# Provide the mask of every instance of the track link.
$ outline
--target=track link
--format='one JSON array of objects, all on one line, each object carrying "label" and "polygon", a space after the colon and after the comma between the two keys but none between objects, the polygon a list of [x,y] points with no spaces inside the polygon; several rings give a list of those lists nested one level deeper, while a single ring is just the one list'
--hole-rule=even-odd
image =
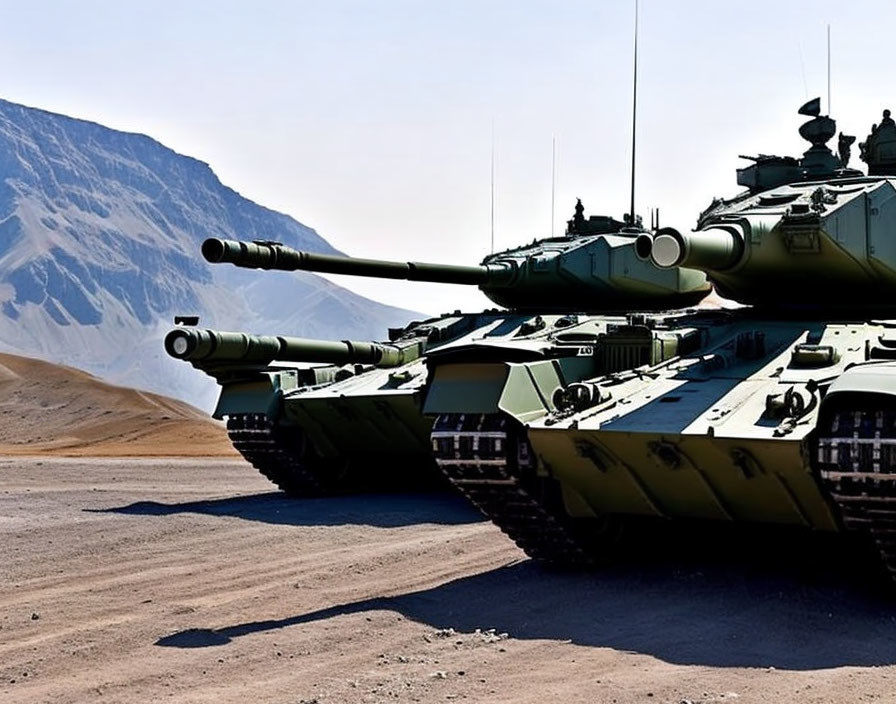
[{"label": "track link", "polygon": [[873,541],[881,560],[891,579],[896,584],[896,410],[881,408],[841,408],[834,413],[822,424],[817,451],[817,457],[821,480],[829,495],[839,510],[844,527],[849,531],[865,534]]},{"label": "track link", "polygon": [[446,478],[456,487],[488,518],[493,522],[533,559],[554,564],[585,566],[593,564],[594,554],[585,538],[564,511],[558,498],[552,498],[545,481],[537,478],[534,471],[534,457],[521,427],[511,419],[501,414],[444,414],[436,418],[431,436],[433,450],[437,465]]},{"label": "track link", "polygon": [[300,432],[289,434],[264,414],[233,414],[228,417],[227,424],[228,435],[235,449],[263,475],[289,495],[297,497],[312,497],[325,495],[333,492],[320,475],[320,470],[307,460],[308,451]]}]

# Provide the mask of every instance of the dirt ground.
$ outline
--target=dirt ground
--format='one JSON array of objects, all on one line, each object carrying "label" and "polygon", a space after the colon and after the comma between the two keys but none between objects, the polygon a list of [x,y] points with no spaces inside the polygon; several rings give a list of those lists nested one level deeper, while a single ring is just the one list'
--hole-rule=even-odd
[{"label": "dirt ground", "polygon": [[242,461],[230,459],[0,458],[0,702],[273,702],[282,704],[357,702],[739,702],[851,702],[896,700],[896,607],[835,554],[772,544],[726,558],[687,550],[622,562],[588,574],[552,572],[532,564],[496,529],[451,495],[393,495],[296,501],[284,498]]}]

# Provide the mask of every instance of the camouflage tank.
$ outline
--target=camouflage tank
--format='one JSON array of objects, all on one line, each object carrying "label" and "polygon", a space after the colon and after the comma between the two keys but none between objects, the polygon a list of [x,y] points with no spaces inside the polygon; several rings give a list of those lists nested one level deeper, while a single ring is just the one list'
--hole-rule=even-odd
[{"label": "camouflage tank", "polygon": [[[711,290],[704,273],[679,268],[659,269],[648,260],[652,238],[637,222],[632,226],[605,216],[585,218],[580,201],[566,234],[488,256],[478,267],[359,259],[302,252],[274,242],[243,242],[209,239],[202,245],[203,256],[212,263],[227,262],[243,267],[291,271],[298,270],[474,285],[506,309],[470,314],[452,313],[392,330],[385,342],[329,341],[214,331],[185,326],[171,330],[165,341],[166,351],[214,377],[223,388],[213,416],[226,419],[233,444],[256,468],[291,495],[302,496],[375,488],[419,486],[418,479],[438,477],[431,451],[431,419],[423,415],[422,406],[431,376],[428,364],[434,354],[443,359],[488,362],[487,368],[452,367],[452,383],[473,398],[483,386],[512,397],[520,393],[508,372],[513,363],[524,363],[542,385],[564,384],[599,374],[605,367],[601,343],[625,317],[600,314],[630,309],[672,309],[696,303]],[[673,355],[672,342],[652,355]]]},{"label": "camouflage tank", "polygon": [[[869,174],[847,167],[853,138],[841,134],[838,156],[824,145],[835,135],[835,124],[813,100],[799,111],[812,117],[799,131],[812,145],[801,158],[761,156],[738,173],[738,183],[748,190],[729,200],[714,200],[690,234],[667,230],[653,239],[650,257],[661,268],[689,267],[704,271],[720,293],[744,305],[740,309],[637,316],[631,320],[655,336],[677,334],[684,354],[561,386],[553,390],[554,408],[536,420],[506,450],[502,415],[461,422],[438,415],[434,436],[440,465],[458,467],[476,480],[487,512],[535,558],[587,564],[608,547],[608,528],[646,517],[801,526],[808,530],[852,534],[872,545],[890,575],[896,577],[896,296],[896,125],[887,111],[860,148]],[[523,508],[506,508],[513,485],[523,485]],[[543,538],[520,526],[539,525]]]}]

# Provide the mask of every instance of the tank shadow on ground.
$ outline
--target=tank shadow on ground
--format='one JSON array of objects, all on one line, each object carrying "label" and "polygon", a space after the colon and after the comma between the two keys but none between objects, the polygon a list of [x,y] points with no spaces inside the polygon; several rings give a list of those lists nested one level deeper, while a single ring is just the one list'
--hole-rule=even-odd
[{"label": "tank shadow on ground", "polygon": [[518,639],[550,639],[651,655],[669,663],[723,667],[772,667],[789,670],[807,670],[847,666],[872,666],[896,663],[896,602],[869,585],[872,575],[822,545],[799,554],[773,553],[770,558],[738,554],[714,557],[699,553],[654,556],[637,562],[619,562],[598,572],[566,573],[547,570],[528,560],[417,592],[389,598],[373,598],[270,621],[247,622],[213,630],[191,629],[160,638],[156,645],[183,648],[221,646],[240,636],[375,610],[391,610],[434,628],[452,628],[464,632],[492,628]]},{"label": "tank shadow on ground", "polygon": [[83,509],[89,512],[160,516],[188,513],[233,517],[272,524],[303,526],[362,525],[389,528],[424,523],[451,525],[467,524],[485,520],[480,513],[467,504],[461,497],[446,493],[418,494],[368,494],[361,496],[330,497],[323,499],[298,499],[286,497],[281,491],[245,496],[170,504],[152,501],[143,501],[124,506],[102,509]]}]

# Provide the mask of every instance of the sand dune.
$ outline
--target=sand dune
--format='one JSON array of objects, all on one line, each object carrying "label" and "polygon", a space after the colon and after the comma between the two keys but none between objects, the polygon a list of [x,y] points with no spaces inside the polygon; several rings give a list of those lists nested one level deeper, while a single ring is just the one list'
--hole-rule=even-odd
[{"label": "sand dune", "polygon": [[235,455],[222,424],[190,405],[155,394],[112,385],[79,370],[14,355],[0,354],[0,453],[21,455],[44,454],[74,456],[222,456]]}]

